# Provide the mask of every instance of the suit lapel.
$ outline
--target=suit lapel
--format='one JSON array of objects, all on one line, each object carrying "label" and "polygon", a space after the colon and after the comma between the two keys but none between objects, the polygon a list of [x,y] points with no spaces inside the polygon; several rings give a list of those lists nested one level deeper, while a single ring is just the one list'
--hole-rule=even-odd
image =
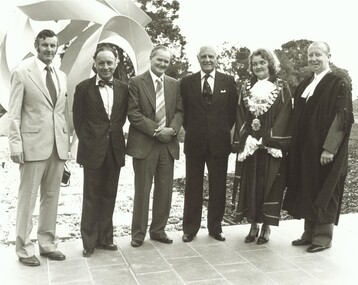
[{"label": "suit lapel", "polygon": [[212,102],[211,104],[212,106],[220,95],[221,87],[225,85],[221,82],[223,82],[223,78],[220,73],[216,72],[215,76],[214,87],[212,99]]},{"label": "suit lapel", "polygon": [[122,100],[121,95],[122,94],[120,86],[114,78],[113,81],[113,105],[112,107],[111,118],[109,119],[113,120],[117,115],[118,117],[119,113],[115,111],[114,113],[113,110],[119,110],[119,105],[120,105]]},{"label": "suit lapel", "polygon": [[32,64],[28,66],[28,74],[31,80],[35,83],[46,98],[53,107],[53,103],[51,97],[47,88],[41,76],[41,72],[38,67],[35,61],[35,59]]},{"label": "suit lapel", "polygon": [[101,117],[107,120],[109,120],[108,115],[105,109],[104,105],[99,89],[99,87],[95,85],[96,81],[96,76],[93,76],[89,86],[88,94],[93,98],[93,100],[98,107],[98,110]]},{"label": "suit lapel", "polygon": [[171,82],[164,74],[164,91],[165,103],[166,115],[169,111],[169,109],[171,105],[171,101],[173,100],[175,94],[173,94],[173,90],[174,90],[173,86],[173,82]]},{"label": "suit lapel", "polygon": [[193,93],[196,97],[200,104],[201,104],[206,110],[207,106],[204,101],[202,94],[201,87],[201,73],[199,72],[193,76],[192,85]]},{"label": "suit lapel", "polygon": [[142,86],[143,90],[154,110],[156,109],[154,84],[151,77],[149,71],[146,71],[141,77],[143,85]]}]

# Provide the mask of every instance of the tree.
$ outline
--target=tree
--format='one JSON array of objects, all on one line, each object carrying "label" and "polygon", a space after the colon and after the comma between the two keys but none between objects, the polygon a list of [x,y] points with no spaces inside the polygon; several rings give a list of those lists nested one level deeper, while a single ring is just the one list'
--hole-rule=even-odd
[{"label": "tree", "polygon": [[[311,72],[308,66],[307,50],[312,41],[303,39],[296,41],[290,41],[282,45],[280,50],[274,50],[280,62],[281,66],[280,76],[287,81],[290,87],[292,93],[293,95],[299,83],[304,79],[310,76]],[[346,79],[350,86],[352,81],[349,75],[348,71],[335,66],[333,63],[330,63],[331,70]]]},{"label": "tree", "polygon": [[160,44],[168,46],[173,52],[173,60],[171,65],[166,73],[167,74],[175,78],[180,78],[186,75],[188,71],[189,63],[185,52],[186,38],[180,34],[180,28],[176,25],[174,25],[174,21],[179,18],[178,13],[180,6],[179,1],[175,0],[135,0],[137,4],[153,21],[146,26],[146,30],[152,41],[155,45]]},{"label": "tree", "polygon": [[227,42],[224,42],[222,50],[219,54],[218,61],[218,66],[222,71],[242,80],[250,77],[249,68],[249,63],[248,59],[250,54],[250,50],[245,47],[239,47],[236,45],[231,45]]}]

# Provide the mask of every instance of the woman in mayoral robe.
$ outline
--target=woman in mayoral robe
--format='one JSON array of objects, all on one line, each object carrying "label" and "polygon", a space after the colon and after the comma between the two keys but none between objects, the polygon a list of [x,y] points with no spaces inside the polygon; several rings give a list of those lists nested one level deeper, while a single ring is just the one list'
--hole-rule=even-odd
[{"label": "woman in mayoral robe", "polygon": [[[253,243],[258,236],[257,244],[268,243],[271,230],[270,225],[278,226],[283,195],[286,184],[285,172],[287,153],[291,137],[290,130],[292,111],[292,100],[288,84],[277,76],[281,66],[274,52],[262,48],[254,51],[249,58],[249,67],[252,74],[251,78],[241,82],[233,142],[233,152],[237,153],[237,163],[242,163],[241,173],[235,174],[241,176],[236,218],[238,222],[242,221],[245,217],[251,225],[249,233],[245,238],[245,243]],[[258,223],[262,223],[261,231]]]}]

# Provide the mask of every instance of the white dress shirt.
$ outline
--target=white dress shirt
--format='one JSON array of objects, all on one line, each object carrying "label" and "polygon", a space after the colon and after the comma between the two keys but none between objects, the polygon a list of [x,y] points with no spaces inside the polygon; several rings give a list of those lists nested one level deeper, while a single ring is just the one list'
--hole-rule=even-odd
[{"label": "white dress shirt", "polygon": [[[207,80],[208,83],[211,89],[211,90],[213,94],[214,89],[215,73],[215,69],[208,75],[210,75]],[[201,70],[200,72],[201,74],[201,92],[203,92],[203,87],[206,73]]]},{"label": "white dress shirt", "polygon": [[[112,110],[113,104],[113,86],[105,85],[103,87],[99,86],[99,81],[102,80],[97,74],[96,79],[96,85],[98,85],[102,100],[103,101],[104,107],[108,116],[108,118],[110,118]],[[110,81],[114,79],[112,77],[112,79]]]},{"label": "white dress shirt", "polygon": [[313,94],[315,89],[324,76],[328,73],[332,71],[329,68],[323,71],[319,74],[318,75],[314,74],[314,78],[310,84],[308,85],[304,91],[301,96],[302,98],[306,98],[306,102]]},{"label": "white dress shirt", "polygon": [[[46,80],[47,70],[45,69],[47,65],[39,59],[37,57],[35,61],[40,71],[41,75],[41,77],[46,87]],[[56,94],[58,97],[59,91],[59,85],[57,77],[55,68],[53,64],[50,64],[51,71],[50,75],[51,74],[53,81],[55,85],[56,90]]]}]

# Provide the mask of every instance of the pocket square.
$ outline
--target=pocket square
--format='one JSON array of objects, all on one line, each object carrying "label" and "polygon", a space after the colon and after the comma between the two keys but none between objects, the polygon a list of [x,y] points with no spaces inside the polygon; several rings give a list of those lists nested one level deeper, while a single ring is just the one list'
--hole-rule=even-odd
[{"label": "pocket square", "polygon": [[225,90],[221,90],[220,93],[224,93],[228,92],[224,89]]}]

